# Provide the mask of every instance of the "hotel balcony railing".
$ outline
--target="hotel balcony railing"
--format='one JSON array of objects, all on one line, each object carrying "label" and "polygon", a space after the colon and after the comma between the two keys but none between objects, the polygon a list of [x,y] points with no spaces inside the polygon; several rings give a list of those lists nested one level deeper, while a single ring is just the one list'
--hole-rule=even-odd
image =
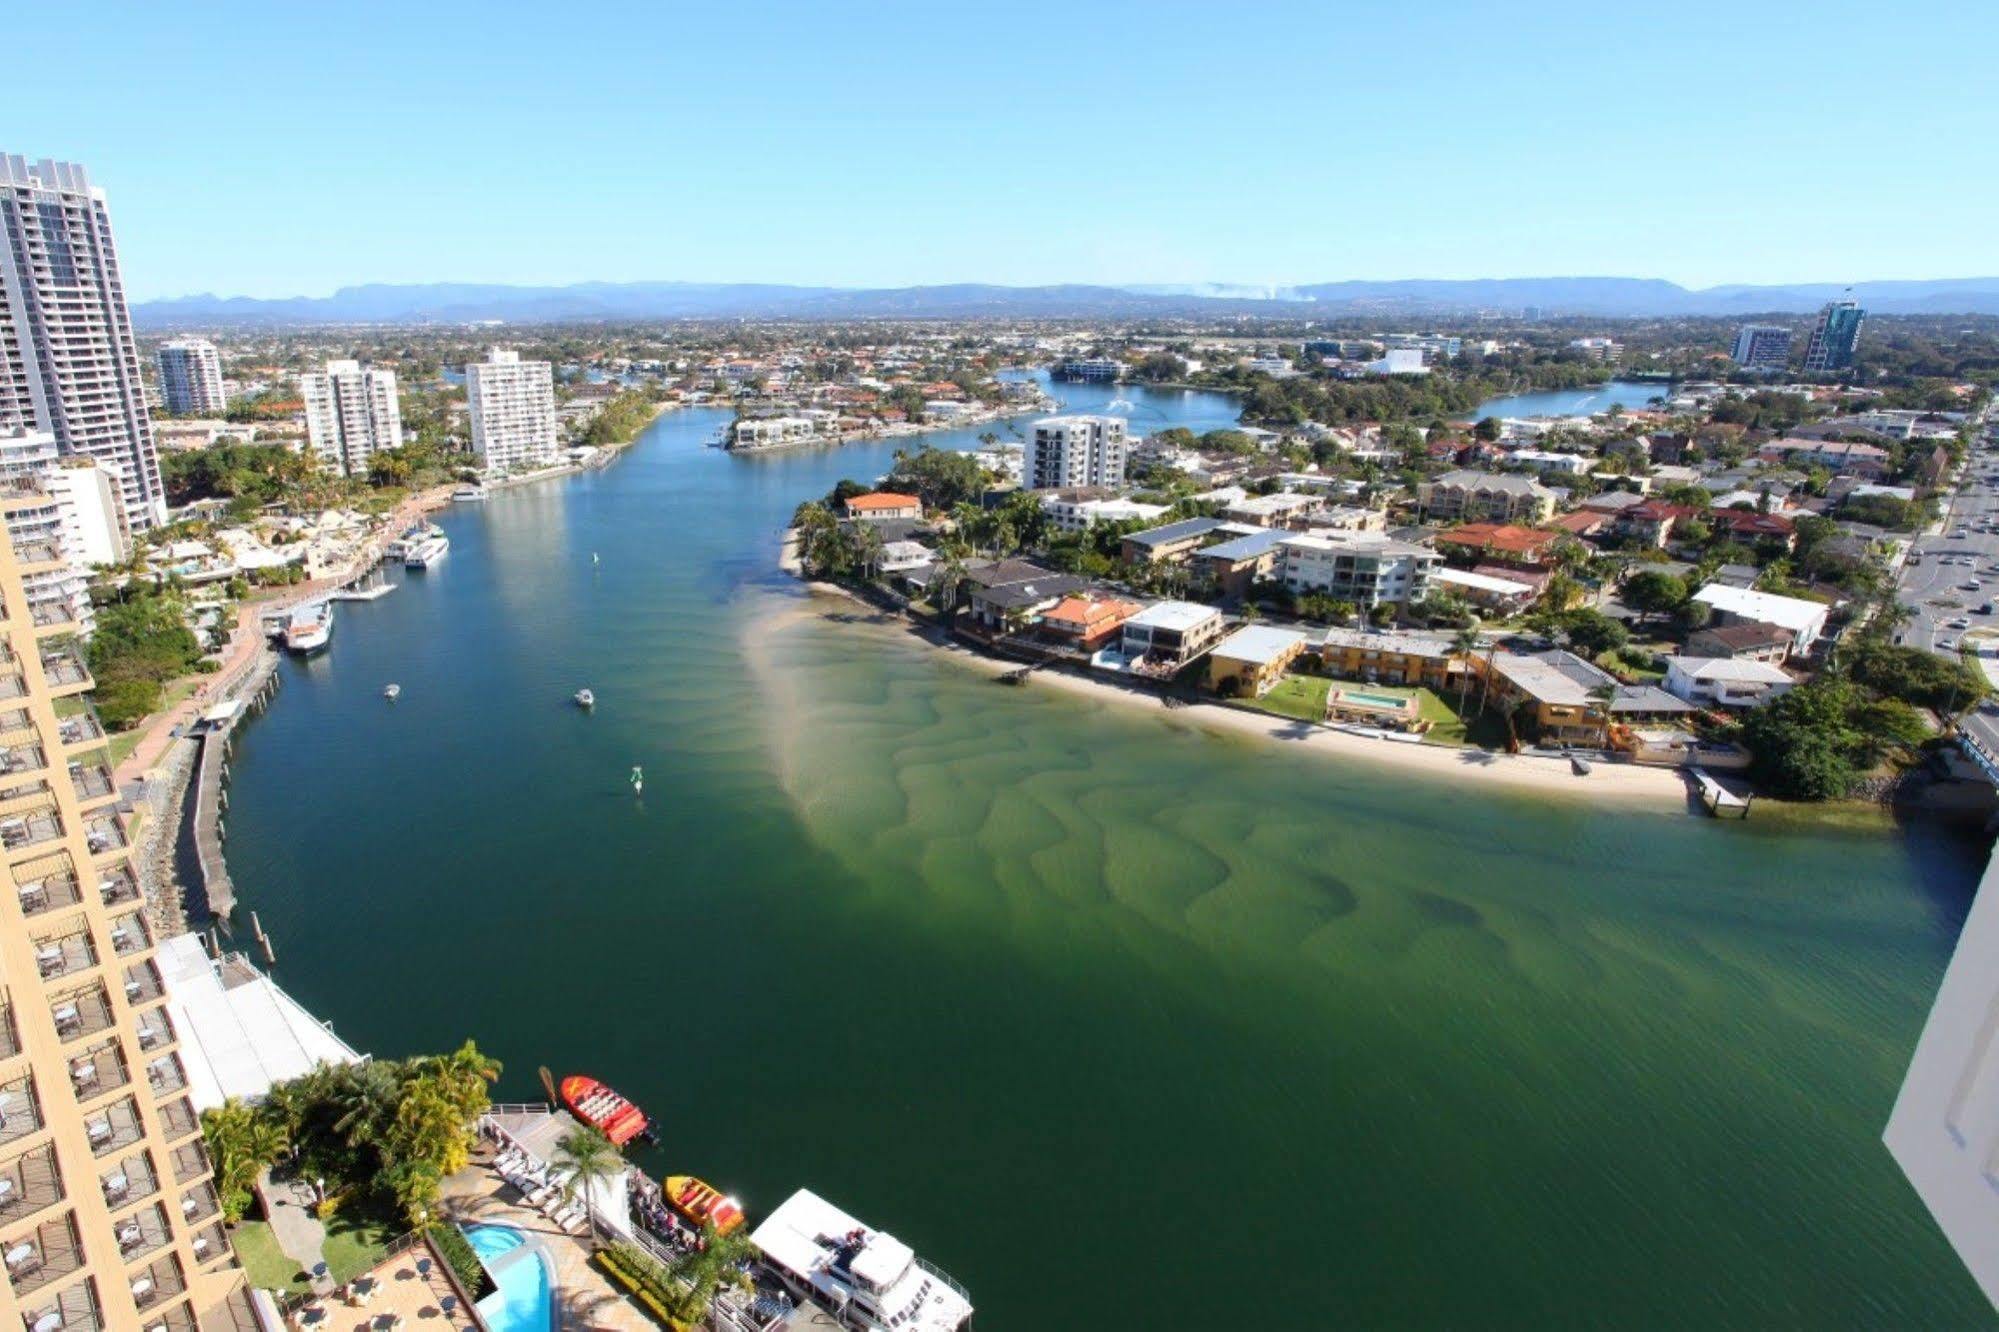
[{"label": "hotel balcony railing", "polygon": [[101,814],[95,817],[86,819],[85,828],[88,846],[93,855],[103,855],[129,847],[129,841],[122,821],[113,814]]},{"label": "hotel balcony railing", "polygon": [[57,840],[64,834],[60,817],[48,812],[33,812],[26,814],[12,815],[0,820],[0,846],[8,850],[20,850]]},{"label": "hotel balcony railing", "polygon": [[191,1239],[191,1247],[199,1264],[207,1265],[228,1258],[231,1252],[228,1240],[219,1220],[196,1232]]},{"label": "hotel balcony railing", "polygon": [[117,795],[117,789],[109,767],[101,763],[86,763],[73,761],[69,765],[69,775],[79,803],[89,805]]},{"label": "hotel balcony railing", "polygon": [[129,864],[120,864],[100,873],[99,889],[104,905],[108,907],[114,907],[141,899],[141,890],[135,872]]},{"label": "hotel balcony railing", "polygon": [[28,691],[24,677],[18,672],[10,672],[0,676],[0,701],[24,697]]},{"label": "hotel balcony railing", "polygon": [[145,1005],[161,997],[163,993],[163,985],[157,967],[149,960],[125,968],[123,986],[127,1001],[135,1006]]},{"label": "hotel balcony railing", "polygon": [[51,1014],[60,1037],[66,1042],[78,1040],[108,1029],[116,1020],[104,984],[97,982],[57,994],[50,1002]]},{"label": "hotel balcony railing", "polygon": [[26,708],[14,708],[0,711],[0,734],[10,734],[33,731],[35,726],[32,715]]},{"label": "hotel balcony railing", "polygon": [[39,772],[47,766],[47,756],[39,745],[23,744],[0,748],[0,778]]},{"label": "hotel balcony railing", "polygon": [[72,692],[93,687],[94,682],[79,653],[72,648],[44,654],[41,659],[42,670],[47,684],[53,693]]},{"label": "hotel balcony railing", "polygon": [[45,981],[68,976],[79,976],[97,964],[98,956],[87,925],[77,920],[83,927],[62,937],[38,937],[33,940],[39,974]]},{"label": "hotel balcony railing", "polygon": [[219,1196],[211,1185],[202,1183],[183,1192],[178,1205],[181,1216],[189,1226],[199,1226],[220,1213]]},{"label": "hotel balcony railing", "polygon": [[109,934],[109,940],[115,954],[122,957],[144,950],[151,942],[150,932],[141,912],[133,911],[113,920]]},{"label": "hotel balcony railing", "polygon": [[71,1083],[79,1103],[87,1104],[97,1098],[128,1086],[132,1079],[120,1042],[115,1035],[70,1058],[69,1067]]},{"label": "hotel balcony railing", "polygon": [[65,1195],[53,1144],[46,1143],[0,1165],[0,1228],[11,1229],[15,1224],[63,1200]]},{"label": "hotel balcony railing", "polygon": [[38,1131],[44,1124],[33,1076],[29,1074],[0,1085],[0,1145],[4,1145]]},{"label": "hotel balcony railing", "polygon": [[[136,1305],[142,1312],[161,1305],[186,1291],[187,1283],[177,1256],[169,1253],[132,1277],[130,1281],[130,1290]],[[148,1332],[153,1328],[164,1324],[148,1324]]]},{"label": "hotel balcony railing", "polygon": [[19,867],[17,875],[32,868],[43,872],[43,877],[20,879],[17,883],[17,894],[24,915],[31,918],[49,911],[75,905],[83,900],[78,880],[57,862],[43,861],[36,867]]},{"label": "hotel balcony railing", "polygon": [[80,1269],[84,1262],[83,1250],[73,1214],[66,1213],[41,1224],[27,1235],[7,1241],[4,1254],[0,1255],[17,1295],[25,1295]]},{"label": "hotel balcony railing", "polygon": [[57,542],[30,540],[15,542],[15,555],[25,571],[32,571],[27,566],[48,565],[59,565],[65,563],[63,554]]},{"label": "hotel balcony railing", "polygon": [[63,745],[71,747],[102,740],[106,734],[101,724],[93,714],[80,711],[61,718],[58,724],[58,736]]},{"label": "hotel balcony railing", "polygon": [[177,1054],[169,1053],[148,1061],[147,1068],[148,1081],[156,1096],[166,1096],[185,1091],[188,1084],[185,1070]]},{"label": "hotel balcony railing", "polygon": [[0,1059],[9,1058],[20,1053],[22,1049],[17,1019],[11,1002],[0,998]]},{"label": "hotel balcony railing", "polygon": [[169,1143],[176,1143],[200,1131],[200,1123],[190,1103],[184,1098],[161,1107],[159,1112],[166,1139]]},{"label": "hotel balcony railing", "polygon": [[113,1230],[122,1256],[128,1263],[155,1252],[172,1241],[172,1233],[163,1208],[157,1203],[133,1215],[114,1222]]},{"label": "hotel balcony railing", "polygon": [[77,622],[67,602],[55,600],[33,605],[30,610],[30,617],[36,629],[73,628]]},{"label": "hotel balcony railing", "polygon": [[206,1177],[210,1172],[209,1160],[201,1144],[190,1143],[173,1149],[170,1157],[175,1181],[184,1185],[196,1179]]},{"label": "hotel balcony railing", "polygon": [[[189,1303],[183,1302],[152,1313],[145,1325],[145,1332],[202,1332]],[[240,1325],[241,1332],[262,1332],[262,1325],[254,1321],[254,1313],[251,1321]],[[210,1314],[210,1327],[221,1327],[215,1319],[227,1316],[227,1310],[218,1310]]]},{"label": "hotel balcony railing", "polygon": [[165,1007],[151,1009],[141,1017],[137,1025],[137,1033],[140,1049],[148,1052],[164,1049],[176,1040],[176,1032]]},{"label": "hotel balcony railing", "polygon": [[134,1101],[128,1098],[85,1118],[86,1135],[94,1157],[101,1158],[143,1139],[145,1131]]},{"label": "hotel balcony railing", "polygon": [[99,1175],[99,1185],[107,1206],[114,1212],[153,1196],[160,1191],[161,1182],[149,1155],[143,1150],[132,1154]]},{"label": "hotel balcony railing", "polygon": [[87,1280],[65,1287],[52,1301],[27,1307],[23,1313],[27,1332],[34,1332],[35,1328],[58,1329],[62,1332],[102,1332],[105,1327],[96,1294],[95,1281]]}]

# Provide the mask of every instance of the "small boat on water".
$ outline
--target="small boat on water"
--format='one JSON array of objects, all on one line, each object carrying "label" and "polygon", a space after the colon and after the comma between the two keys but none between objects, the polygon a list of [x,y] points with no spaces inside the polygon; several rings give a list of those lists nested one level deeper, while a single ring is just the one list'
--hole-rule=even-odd
[{"label": "small boat on water", "polygon": [[386,685],[383,691],[383,697],[388,700],[393,701],[399,697],[401,691],[399,683],[391,683]]},{"label": "small boat on water", "polygon": [[422,569],[427,568],[439,561],[448,553],[450,546],[449,540],[442,531],[433,525],[424,525],[404,537],[405,552],[403,557],[406,568]]},{"label": "small boat on water", "polygon": [[451,497],[454,502],[482,502],[488,498],[487,493],[483,486],[475,485],[465,485],[454,490]]},{"label": "small boat on water", "polygon": [[1587,776],[1592,772],[1591,764],[1577,756],[1571,755],[1569,760],[1573,774],[1579,776]]},{"label": "small boat on water", "polygon": [[593,709],[595,702],[594,692],[587,687],[579,690],[572,696],[574,704],[585,710]]},{"label": "small boat on water", "polygon": [[283,640],[287,650],[300,655],[310,655],[324,650],[329,646],[333,625],[333,608],[329,601],[317,601],[294,608],[285,624]]},{"label": "small boat on water", "polygon": [[565,1107],[582,1122],[599,1130],[614,1144],[621,1147],[638,1138],[654,1140],[649,1120],[635,1104],[595,1079],[580,1074],[563,1078],[560,1087],[560,1097]]},{"label": "small boat on water", "polygon": [[694,1176],[667,1176],[663,1181],[663,1196],[668,1205],[697,1228],[712,1225],[719,1234],[728,1234],[742,1225],[745,1218],[740,1202]]},{"label": "small boat on water", "polygon": [[636,794],[642,794],[644,781],[643,767],[635,765],[631,770],[630,782]]}]

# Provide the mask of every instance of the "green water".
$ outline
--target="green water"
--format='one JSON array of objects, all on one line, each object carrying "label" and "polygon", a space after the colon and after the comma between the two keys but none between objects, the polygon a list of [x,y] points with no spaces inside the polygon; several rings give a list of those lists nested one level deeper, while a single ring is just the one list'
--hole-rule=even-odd
[{"label": "green water", "polygon": [[[768,575],[775,533],[797,497],[886,466],[886,447],[742,460],[700,446],[715,417],[681,414],[605,473],[504,495],[445,517],[452,555],[381,602],[342,608],[332,653],[285,669],[284,690],[237,749],[228,849],[240,893],[276,939],[279,980],[359,1047],[391,1055],[475,1036],[509,1064],[501,1096],[534,1096],[536,1065],[603,1076],[660,1118],[665,1145],[646,1164],[692,1171],[741,1194],[754,1215],[805,1184],[899,1235],[971,1288],[985,1329],[1506,1325],[1959,1326],[1991,1317],[1877,1142],[1895,1087],[1962,916],[1984,849],[1933,831],[1833,835],[1533,801],[1363,767],[1033,687],[1009,690],[839,603],[809,600]],[[1225,423],[1227,404],[1203,396],[1136,394],[1139,425]],[[594,716],[566,702],[584,684],[599,697]]]}]

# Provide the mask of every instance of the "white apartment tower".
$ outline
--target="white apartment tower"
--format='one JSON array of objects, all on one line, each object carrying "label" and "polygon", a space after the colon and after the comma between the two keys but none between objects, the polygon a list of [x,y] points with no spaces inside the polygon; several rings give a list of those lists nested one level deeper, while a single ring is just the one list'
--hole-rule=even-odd
[{"label": "white apartment tower", "polygon": [[1785,325],[1745,324],[1739,329],[1732,351],[1732,361],[1746,369],[1764,371],[1782,371],[1788,364],[1793,331]]},{"label": "white apartment tower", "polygon": [[46,160],[32,165],[20,155],[0,155],[0,426],[17,425],[52,434],[61,454],[85,456],[117,467],[128,527],[141,532],[165,521],[165,499],[131,323],[103,191],[92,187],[82,166]]},{"label": "white apartment tower", "polygon": [[558,448],[557,421],[554,403],[552,369],[548,362],[523,362],[516,351],[494,347],[489,352],[487,361],[467,364],[468,403],[473,450],[482,469],[504,472],[543,466],[554,461]]},{"label": "white apartment tower", "polygon": [[1097,415],[1065,415],[1035,421],[1024,458],[1024,484],[1031,489],[1065,488],[1083,486],[1117,487],[1124,482],[1127,453],[1126,423],[1122,418]]},{"label": "white apartment tower", "polygon": [[38,627],[89,634],[95,625],[88,587],[91,565],[119,563],[129,555],[130,543],[117,477],[111,464],[96,464],[92,459],[62,459],[50,432],[0,426],[0,494],[5,496],[6,535],[18,549],[33,550],[43,556],[23,566],[22,579],[29,616]]},{"label": "white apartment tower", "polygon": [[356,360],[330,360],[323,372],[302,374],[299,381],[310,447],[328,470],[345,475],[365,474],[372,453],[401,446],[402,428],[396,378],[393,371],[362,367]]},{"label": "white apartment tower", "polygon": [[187,416],[213,416],[221,414],[227,405],[219,355],[213,344],[204,339],[183,338],[167,341],[158,349],[157,358],[162,405],[168,414]]}]

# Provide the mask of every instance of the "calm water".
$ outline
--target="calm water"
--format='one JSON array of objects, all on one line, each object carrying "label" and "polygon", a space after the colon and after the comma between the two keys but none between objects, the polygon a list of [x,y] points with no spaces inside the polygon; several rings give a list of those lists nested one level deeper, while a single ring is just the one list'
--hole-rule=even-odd
[{"label": "calm water", "polygon": [[[511,493],[443,516],[453,553],[379,603],[343,607],[331,654],[286,668],[283,693],[237,749],[229,850],[240,893],[276,939],[279,980],[359,1047],[391,1056],[476,1037],[508,1064],[502,1096],[537,1096],[535,1066],[602,1075],[658,1115],[666,1144],[646,1164],[694,1171],[743,1195],[753,1214],[807,1184],[899,1235],[970,1286],[987,1329],[1505,1325],[1956,1326],[1990,1318],[1877,1140],[1964,909],[1981,850],[1935,834],[1811,835],[1449,789],[1035,689],[1002,689],[895,632],[799,595],[769,574],[777,530],[798,498],[887,467],[886,445],[746,459],[702,447],[717,414],[670,415],[609,471]],[[1127,390],[1138,426],[1227,424],[1226,399]],[[1065,387],[1073,405],[1102,406],[1110,391]],[[597,691],[594,716],[566,701],[583,684]]]},{"label": "calm water", "polygon": [[1663,397],[1670,387],[1664,383],[1614,380],[1603,384],[1579,389],[1546,391],[1491,399],[1481,404],[1472,415],[1475,420],[1486,416],[1515,417],[1580,415],[1601,413],[1617,403],[1629,408],[1643,408],[1655,397]]}]

